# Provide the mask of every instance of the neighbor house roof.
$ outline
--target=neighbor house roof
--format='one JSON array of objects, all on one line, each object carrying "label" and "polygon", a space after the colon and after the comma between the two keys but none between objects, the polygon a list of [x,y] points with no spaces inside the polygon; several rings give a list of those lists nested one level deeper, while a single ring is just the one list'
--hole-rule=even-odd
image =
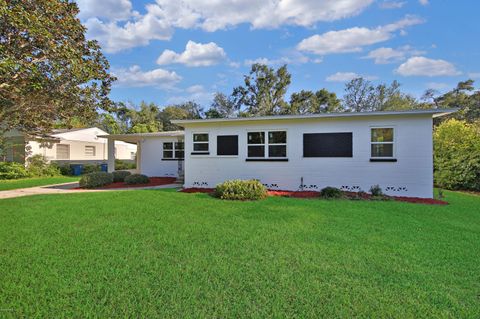
[{"label": "neighbor house roof", "polygon": [[328,113],[301,115],[280,115],[270,116],[248,117],[226,118],[199,119],[193,120],[172,120],[171,122],[178,125],[202,123],[232,122],[258,121],[281,120],[309,119],[326,118],[350,118],[355,117],[378,116],[402,116],[409,115],[407,116],[424,115],[432,115],[432,117],[438,117],[450,114],[455,112],[459,109],[428,109],[424,110],[416,110],[394,111],[357,112]]},{"label": "neighbor house roof", "polygon": [[175,137],[182,136],[184,135],[184,131],[166,131],[162,132],[142,133],[117,134],[103,135],[99,135],[98,137],[111,139],[118,140],[131,143],[135,143],[143,138],[150,137]]}]

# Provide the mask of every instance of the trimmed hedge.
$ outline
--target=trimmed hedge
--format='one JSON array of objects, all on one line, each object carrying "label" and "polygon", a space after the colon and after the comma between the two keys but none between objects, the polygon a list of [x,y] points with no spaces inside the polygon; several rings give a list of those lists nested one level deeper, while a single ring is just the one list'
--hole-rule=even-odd
[{"label": "trimmed hedge", "polygon": [[119,170],[121,171],[115,171],[111,174],[113,174],[113,181],[116,182],[124,182],[126,177],[132,175],[131,172],[127,171],[123,171]]},{"label": "trimmed hedge", "polygon": [[216,186],[214,195],[220,199],[233,200],[256,200],[265,198],[267,195],[267,191],[266,187],[257,180],[231,180],[220,184]]},{"label": "trimmed hedge", "polygon": [[82,177],[79,182],[81,188],[94,188],[104,186],[113,183],[113,174],[105,172],[94,172],[82,176]]},{"label": "trimmed hedge", "polygon": [[322,189],[320,193],[320,197],[325,198],[339,198],[343,197],[343,193],[340,189],[333,187],[326,187]]},{"label": "trimmed hedge", "polygon": [[124,178],[124,180],[126,184],[132,184],[130,185],[137,184],[147,184],[151,181],[149,179],[146,175],[140,174],[132,174],[128,176]]},{"label": "trimmed hedge", "polygon": [[0,180],[8,180],[13,179],[26,178],[31,176],[30,172],[28,172],[24,165],[19,163],[13,162],[0,162]]}]

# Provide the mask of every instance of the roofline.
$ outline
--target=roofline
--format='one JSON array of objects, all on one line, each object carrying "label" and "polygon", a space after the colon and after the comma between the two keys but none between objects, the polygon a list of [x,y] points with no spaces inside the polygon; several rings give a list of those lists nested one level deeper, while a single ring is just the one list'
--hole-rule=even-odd
[{"label": "roofline", "polygon": [[114,138],[135,137],[158,137],[165,136],[167,137],[182,136],[184,135],[184,131],[165,131],[161,132],[141,133],[135,133],[119,134],[99,135],[98,136],[98,137],[103,138]]},{"label": "roofline", "polygon": [[304,119],[329,118],[359,117],[372,116],[389,116],[412,115],[426,115],[430,114],[434,117],[441,117],[458,111],[458,108],[451,108],[447,109],[438,109],[416,110],[390,111],[359,112],[326,113],[302,115],[278,115],[270,116],[248,117],[226,118],[201,119],[191,120],[172,120],[171,123],[180,125],[185,124],[210,123],[223,122],[259,121],[272,120],[281,120]]}]

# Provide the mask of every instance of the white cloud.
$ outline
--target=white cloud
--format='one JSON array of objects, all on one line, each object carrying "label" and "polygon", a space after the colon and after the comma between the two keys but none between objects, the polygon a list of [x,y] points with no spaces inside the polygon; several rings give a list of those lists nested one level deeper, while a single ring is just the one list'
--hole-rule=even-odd
[{"label": "white cloud", "polygon": [[468,77],[472,79],[479,79],[480,77],[480,72],[470,72],[469,74],[468,72]]},{"label": "white cloud", "polygon": [[204,105],[208,104],[212,101],[213,97],[213,93],[208,91],[201,85],[193,85],[183,90],[186,94],[183,95],[173,96],[167,99],[167,104],[176,104],[183,103],[189,101],[193,101]]},{"label": "white cloud", "polygon": [[362,75],[352,72],[338,72],[336,73],[331,75],[326,78],[327,83],[328,82],[347,82],[352,80],[356,78],[360,78],[361,77],[367,80],[374,80],[379,78],[376,76],[366,75]]},{"label": "white cloud", "polygon": [[418,17],[410,16],[406,16],[405,18],[394,23],[371,29],[363,27],[357,27],[336,31],[330,31],[320,35],[315,35],[301,41],[297,46],[299,50],[316,54],[321,55],[340,53],[357,52],[362,51],[363,47],[385,41],[393,37],[395,32],[410,26],[422,23],[424,21]]},{"label": "white cloud", "polygon": [[403,7],[406,3],[405,1],[386,1],[386,0],[378,4],[381,9],[398,9]]},{"label": "white cloud", "polygon": [[426,76],[430,77],[441,76],[455,76],[461,74],[452,63],[444,60],[438,59],[437,60],[424,57],[412,57],[398,67],[395,72],[403,76]]},{"label": "white cloud", "polygon": [[[170,39],[175,28],[199,28],[210,32],[236,26],[240,24],[250,24],[252,28],[276,28],[283,25],[312,26],[321,21],[333,21],[357,15],[374,2],[374,0],[270,0],[266,1],[250,0],[225,0],[221,1],[203,0],[159,0],[146,6],[146,12],[143,16],[132,10],[130,0],[79,0],[81,9],[80,16],[89,29],[88,36],[99,40],[106,51],[111,53],[138,46],[146,45],[152,40],[166,40]],[[117,20],[128,20],[123,23]],[[107,21],[101,20],[106,17]]]},{"label": "white cloud", "polygon": [[183,64],[194,67],[215,65],[226,59],[226,54],[223,48],[219,47],[216,43],[212,42],[206,44],[196,43],[192,41],[188,41],[185,48],[185,52],[179,53],[170,50],[166,50],[157,58],[157,64],[164,65],[176,63]]},{"label": "white cloud", "polygon": [[419,3],[424,6],[428,5],[429,4],[429,0],[419,0]]},{"label": "white cloud", "polygon": [[285,64],[290,65],[303,64],[311,62],[316,63],[321,63],[323,59],[312,59],[298,52],[290,52],[289,54],[280,58],[274,59],[263,58],[265,57],[254,59],[248,59],[244,61],[244,66],[250,66],[253,64],[258,63],[267,65],[272,66],[277,66]]},{"label": "white cloud", "polygon": [[367,59],[373,59],[375,64],[387,64],[399,62],[405,60],[409,56],[420,55],[426,53],[423,51],[415,50],[410,46],[406,45],[395,49],[387,47],[383,47],[370,51],[368,55],[362,58]]},{"label": "white cloud", "polygon": [[438,90],[442,90],[446,89],[450,87],[450,85],[446,83],[436,82],[428,82],[426,85],[427,88],[430,89]]},{"label": "white cloud", "polygon": [[158,68],[148,71],[142,71],[139,65],[134,65],[127,69],[122,68],[118,69],[112,68],[112,74],[118,78],[118,81],[114,82],[116,86],[121,87],[147,87],[147,86],[163,88],[168,88],[172,87],[181,80],[181,76],[174,72]]}]

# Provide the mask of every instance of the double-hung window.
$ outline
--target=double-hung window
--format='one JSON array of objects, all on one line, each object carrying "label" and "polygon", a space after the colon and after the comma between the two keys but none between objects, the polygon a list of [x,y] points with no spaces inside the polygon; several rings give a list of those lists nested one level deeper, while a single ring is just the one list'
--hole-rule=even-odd
[{"label": "double-hung window", "polygon": [[209,154],[209,137],[208,133],[194,133],[193,136],[193,150],[192,154],[194,155]]},{"label": "double-hung window", "polygon": [[184,159],[184,143],[182,142],[164,142],[163,145],[163,158],[166,159]]},{"label": "double-hung window", "polygon": [[394,159],[394,128],[390,127],[384,127],[382,128],[371,128],[371,159]]},{"label": "double-hung window", "polygon": [[253,159],[257,158],[258,159],[266,158],[279,159],[285,159],[287,155],[287,135],[286,131],[260,131],[256,132],[248,132],[247,135],[247,150],[248,158]]}]

